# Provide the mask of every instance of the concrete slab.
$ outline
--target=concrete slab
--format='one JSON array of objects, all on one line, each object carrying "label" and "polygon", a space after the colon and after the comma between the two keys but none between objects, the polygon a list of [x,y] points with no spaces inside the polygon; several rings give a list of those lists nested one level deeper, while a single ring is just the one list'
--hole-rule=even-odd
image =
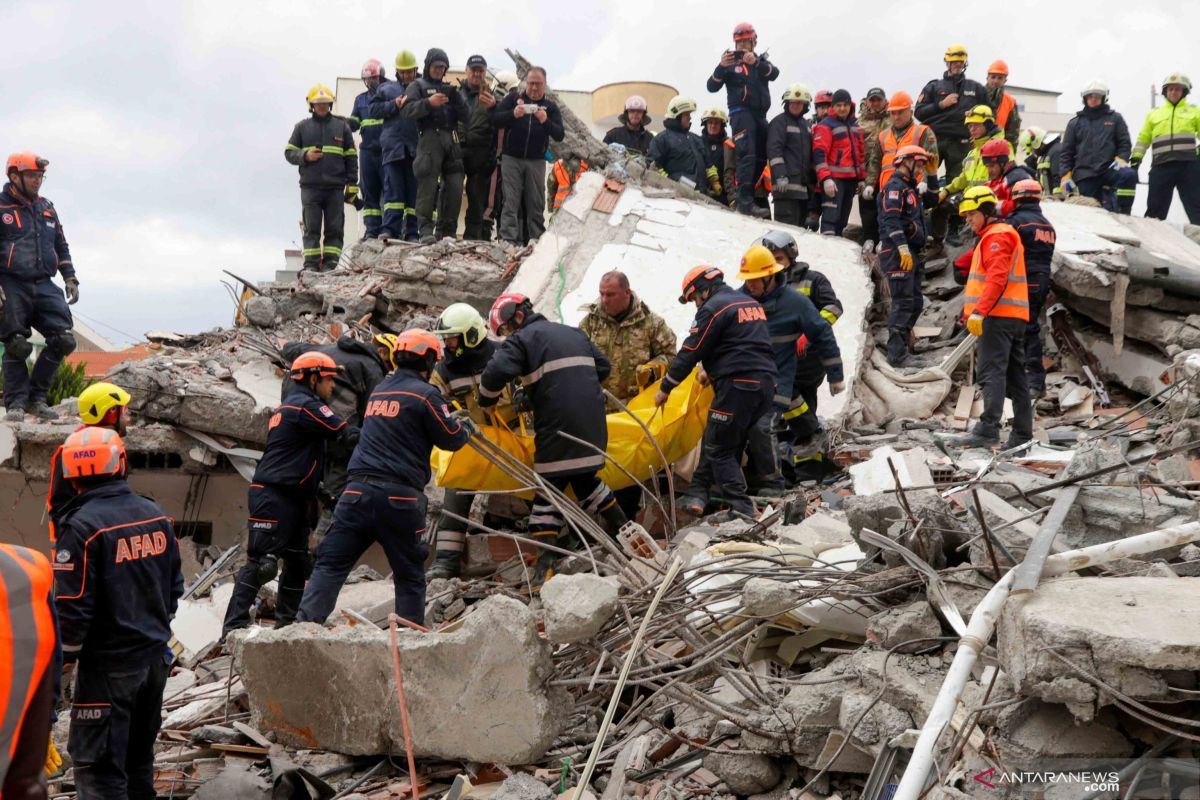
[{"label": "concrete slab", "polygon": [[1057,235],[1056,251],[1081,253],[1090,252],[1121,252],[1123,244],[1139,244],[1141,239],[1132,229],[1122,224],[1119,216],[1096,208],[1056,202],[1048,202],[1041,204],[1044,214],[1054,227]]},{"label": "concrete slab", "polygon": [[279,406],[282,380],[275,372],[274,366],[264,359],[245,364],[233,371],[233,379],[239,390],[253,398],[255,403],[255,412],[261,412]]}]

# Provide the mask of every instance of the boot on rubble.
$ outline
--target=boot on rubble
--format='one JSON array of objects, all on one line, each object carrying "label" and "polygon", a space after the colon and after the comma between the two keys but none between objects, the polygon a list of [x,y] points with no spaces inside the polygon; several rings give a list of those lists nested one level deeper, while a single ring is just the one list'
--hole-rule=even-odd
[{"label": "boot on rubble", "polygon": [[429,569],[426,576],[427,580],[457,578],[461,576],[462,570],[462,551],[437,550],[434,562]]},{"label": "boot on rubble", "polygon": [[902,367],[909,355],[909,343],[907,335],[903,331],[893,330],[889,333],[887,345],[887,360],[890,366],[897,368]]},{"label": "boot on rubble", "polygon": [[620,530],[629,520],[624,511],[616,501],[614,500],[609,507],[599,512],[599,514],[604,524],[606,532],[615,540]]}]

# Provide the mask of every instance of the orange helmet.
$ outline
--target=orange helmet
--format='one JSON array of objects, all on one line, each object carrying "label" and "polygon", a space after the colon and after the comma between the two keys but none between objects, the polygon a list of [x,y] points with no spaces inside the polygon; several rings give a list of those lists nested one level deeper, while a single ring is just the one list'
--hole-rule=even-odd
[{"label": "orange helmet", "polygon": [[1007,63],[1001,59],[997,59],[988,67],[987,72],[989,74],[999,74],[1007,77],[1009,74],[1009,69]]},{"label": "orange helmet", "polygon": [[711,265],[698,265],[687,272],[682,283],[682,293],[679,297],[679,303],[685,304],[691,301],[695,293],[711,285],[722,282],[724,278],[723,270]]},{"label": "orange helmet", "polygon": [[86,427],[71,434],[64,443],[61,454],[61,461],[65,478],[83,478],[124,474],[126,466],[126,452],[121,438],[117,432],[108,428]]},{"label": "orange helmet", "polygon": [[931,155],[923,148],[917,145],[907,145],[899,149],[894,158],[898,162],[904,159],[909,158],[919,162],[927,162]]},{"label": "orange helmet", "polygon": [[294,380],[303,382],[311,373],[321,377],[330,377],[338,374],[340,369],[330,356],[318,351],[309,351],[298,356],[293,362],[289,371],[289,375]]},{"label": "orange helmet", "polygon": [[1013,187],[1011,193],[1011,197],[1014,202],[1026,200],[1035,200],[1040,201],[1042,198],[1042,188],[1039,181],[1031,178],[1018,181]]},{"label": "orange helmet", "polygon": [[23,151],[9,155],[7,160],[6,173],[10,173],[15,170],[19,173],[29,171],[44,171],[48,165],[48,160],[41,157],[31,151]]},{"label": "orange helmet", "polygon": [[408,359],[403,357],[397,358],[403,353],[407,353],[424,360],[430,366],[442,356],[442,340],[437,336],[423,328],[413,328],[402,332],[397,336],[392,352],[392,358],[393,366],[400,366],[400,361]]},{"label": "orange helmet", "polygon": [[735,42],[744,40],[755,39],[756,35],[755,29],[749,22],[740,22],[735,27],[733,34],[733,39]]},{"label": "orange helmet", "polygon": [[913,108],[913,101],[910,95],[903,91],[897,91],[892,96],[889,101],[887,108],[888,111],[895,111],[909,109]]}]

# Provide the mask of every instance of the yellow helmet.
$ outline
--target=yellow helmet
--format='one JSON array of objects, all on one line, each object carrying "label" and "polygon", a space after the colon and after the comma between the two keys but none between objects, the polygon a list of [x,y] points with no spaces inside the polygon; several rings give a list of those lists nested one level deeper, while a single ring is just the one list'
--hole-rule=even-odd
[{"label": "yellow helmet", "polygon": [[416,57],[413,52],[407,50],[403,50],[398,52],[395,58],[395,68],[398,70],[406,70],[417,69],[418,65]]},{"label": "yellow helmet", "polygon": [[750,247],[744,254],[741,260],[740,267],[737,278],[741,280],[747,280],[765,278],[780,271],[784,268],[776,261],[771,251],[760,243]]},{"label": "yellow helmet", "polygon": [[728,115],[725,110],[718,107],[710,107],[704,111],[700,122],[706,122],[711,119],[716,119],[720,121],[725,125],[728,121]]},{"label": "yellow helmet", "polygon": [[992,214],[999,202],[995,193],[988,186],[973,186],[964,191],[962,199],[959,204],[958,212],[961,216],[971,211],[984,211],[980,207],[989,203],[993,206]]},{"label": "yellow helmet", "polygon": [[378,333],[373,338],[373,343],[378,347],[386,348],[389,354],[395,349],[397,339],[397,335],[392,333]]},{"label": "yellow helmet", "polygon": [[311,88],[307,95],[307,101],[310,106],[316,103],[327,103],[332,104],[334,101],[334,95],[331,89],[325,85],[318,83]]},{"label": "yellow helmet", "polygon": [[965,115],[965,124],[975,123],[984,124],[995,120],[994,112],[991,107],[985,104],[980,104],[969,110]]},{"label": "yellow helmet", "polygon": [[81,392],[78,398],[79,411],[82,422],[87,425],[99,425],[111,408],[127,406],[131,400],[131,396],[123,389],[111,383],[101,382],[90,385]]},{"label": "yellow helmet", "polygon": [[968,59],[968,54],[965,46],[961,44],[952,44],[945,50],[944,59],[945,62],[966,62]]}]

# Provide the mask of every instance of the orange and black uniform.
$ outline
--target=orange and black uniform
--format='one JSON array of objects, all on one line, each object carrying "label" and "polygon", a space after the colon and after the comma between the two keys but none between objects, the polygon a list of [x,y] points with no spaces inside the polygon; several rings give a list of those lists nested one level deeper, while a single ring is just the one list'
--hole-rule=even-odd
[{"label": "orange and black uniform", "polygon": [[0,688],[5,698],[5,712],[0,720],[0,797],[39,800],[48,796],[41,774],[46,757],[53,700],[53,675],[52,660],[55,643],[55,630],[52,618],[52,576],[50,564],[42,554],[26,548],[0,544],[0,650]]},{"label": "orange and black uniform", "polygon": [[324,470],[326,442],[337,437],[353,440],[354,430],[309,388],[293,381],[293,388],[270,420],[267,444],[248,491],[248,530],[247,561],[239,571],[224,622],[224,633],[250,625],[249,611],[262,585],[274,577],[279,558],[284,562],[278,590],[276,625],[281,627],[294,621],[311,562],[308,547],[308,537],[316,522],[318,489]]},{"label": "orange and black uniform", "polygon": [[702,443],[701,457],[687,494],[704,502],[708,501],[710,488],[715,488],[735,511],[752,515],[754,507],[748,496],[741,461],[751,427],[770,410],[776,389],[777,371],[765,309],[758,301],[724,284],[718,284],[699,309],[686,338],[662,382],[662,390],[668,392],[684,380],[697,364],[701,364],[712,382],[715,393]]},{"label": "orange and black uniform", "polygon": [[170,622],[184,589],[179,550],[171,520],[153,500],[134,494],[122,477],[89,482],[60,524],[54,567],[56,602],[65,661],[78,661],[68,747],[73,763],[76,785],[80,798],[154,798],[153,771],[154,742],[161,722],[162,695],[172,659],[167,647],[171,635]]},{"label": "orange and black uniform", "polygon": [[1024,246],[1018,232],[1007,223],[993,222],[981,231],[979,242],[974,251],[964,297],[963,318],[976,314],[984,317],[983,333],[978,342],[976,373],[984,398],[984,409],[974,431],[977,436],[998,440],[1005,396],[1012,399],[1014,416],[1011,443],[1018,444],[1032,439],[1032,413],[1025,367],[1025,329],[1029,319],[1029,302]]}]

